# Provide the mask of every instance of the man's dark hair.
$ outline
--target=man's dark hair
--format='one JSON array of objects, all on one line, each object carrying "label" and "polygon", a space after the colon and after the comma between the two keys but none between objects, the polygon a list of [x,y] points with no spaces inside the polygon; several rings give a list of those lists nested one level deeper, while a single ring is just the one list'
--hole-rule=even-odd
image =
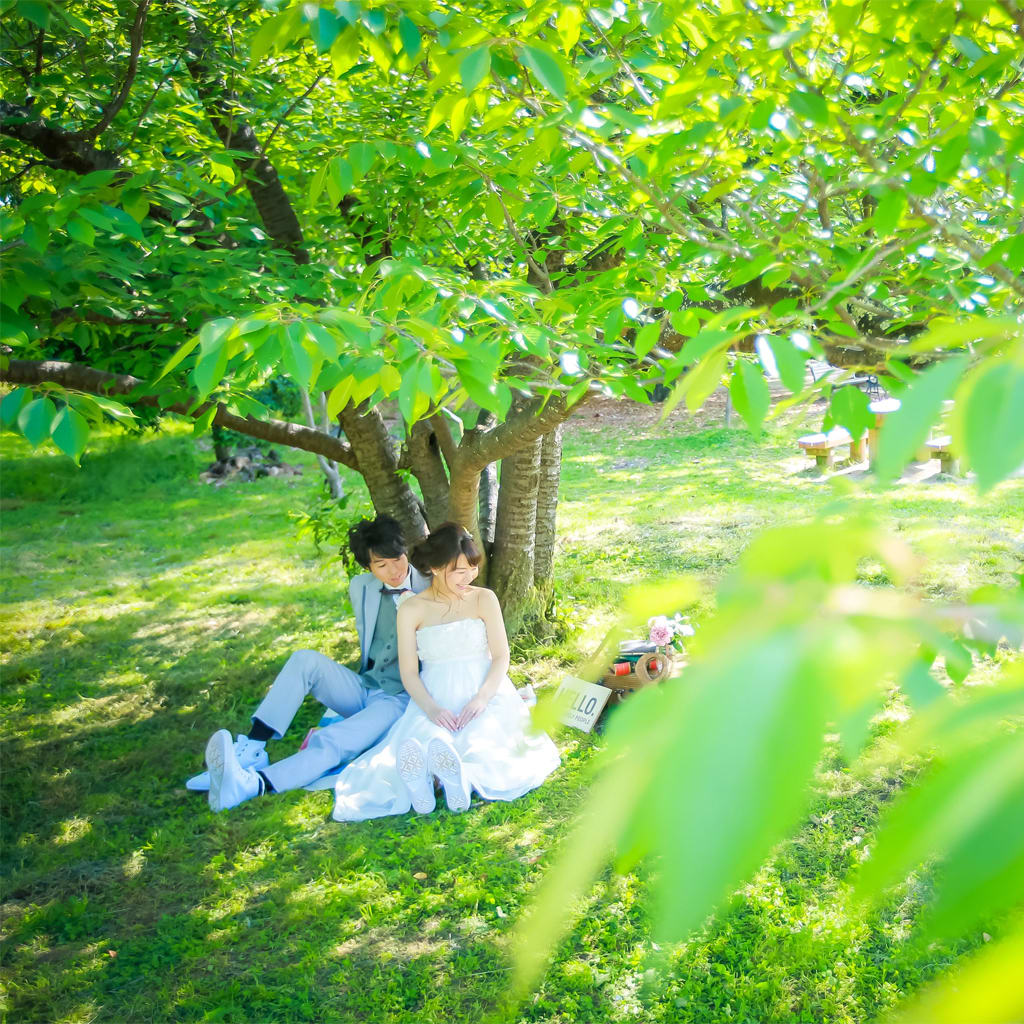
[{"label": "man's dark hair", "polygon": [[399,523],[392,517],[385,515],[379,515],[374,520],[363,519],[348,530],[348,541],[350,549],[357,562],[364,568],[369,568],[372,554],[384,558],[397,558],[407,553],[406,542]]}]

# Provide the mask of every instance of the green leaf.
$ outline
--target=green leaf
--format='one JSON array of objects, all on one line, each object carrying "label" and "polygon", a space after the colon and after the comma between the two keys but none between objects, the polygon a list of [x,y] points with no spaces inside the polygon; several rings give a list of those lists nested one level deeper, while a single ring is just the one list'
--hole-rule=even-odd
[{"label": "green leaf", "polygon": [[23,233],[24,240],[27,245],[41,255],[45,254],[50,242],[50,229],[48,223],[44,220],[36,218],[28,222],[25,227]]},{"label": "green leaf", "polygon": [[348,152],[348,159],[351,164],[356,180],[362,179],[372,168],[378,156],[377,148],[372,143],[360,142],[350,146]]},{"label": "green leaf", "polygon": [[420,52],[422,45],[421,33],[417,26],[404,12],[398,19],[398,32],[404,51],[412,61]]},{"label": "green leaf", "polygon": [[691,339],[700,329],[700,321],[695,313],[693,309],[687,308],[670,314],[670,322],[675,331]]},{"label": "green leaf", "polygon": [[257,61],[271,50],[281,29],[284,19],[283,15],[274,15],[263,22],[253,37],[250,50],[253,60]]},{"label": "green leaf", "polygon": [[34,24],[41,29],[49,28],[51,16],[49,5],[37,0],[17,0],[15,7],[16,13]]},{"label": "green leaf", "polygon": [[424,135],[427,136],[440,124],[448,120],[452,109],[459,98],[456,94],[450,93],[443,96],[433,107],[428,117],[424,131]]},{"label": "green leaf", "polygon": [[309,21],[310,35],[317,49],[317,54],[321,55],[329,51],[340,32],[344,24],[333,12],[325,8],[319,8],[316,12],[316,16]]},{"label": "green leaf", "polygon": [[56,411],[53,401],[47,397],[43,397],[30,402],[21,409],[17,418],[18,427],[34,449],[50,436],[51,427]]},{"label": "green leaf", "polygon": [[890,236],[897,226],[907,207],[906,194],[901,191],[893,189],[885,191],[879,199],[872,219],[877,235],[883,238]]},{"label": "green leaf", "polygon": [[351,395],[356,382],[354,377],[350,375],[344,378],[334,387],[329,396],[327,406],[328,417],[333,423],[347,403]]},{"label": "green leaf", "polygon": [[317,170],[314,174],[311,180],[308,196],[308,201],[311,206],[315,205],[325,186],[327,176],[329,169],[329,163],[325,161]]},{"label": "green leaf", "polygon": [[522,46],[519,51],[522,61],[534,74],[545,89],[559,99],[564,99],[566,95],[566,83],[564,75],[555,58],[547,51],[536,47]]},{"label": "green leaf", "polygon": [[910,1005],[891,1018],[892,1024],[962,1024],[966,1021],[984,1021],[993,1024],[1014,1024],[1024,1018],[1024,989],[1012,980],[1019,972],[1019,966],[1024,960],[1024,925],[1017,924],[978,952],[958,960],[956,968],[925,987],[911,999]]},{"label": "green leaf", "polygon": [[150,208],[150,204],[141,191],[133,191],[122,194],[121,205],[125,212],[134,219],[137,223],[141,223],[148,215]]},{"label": "green leaf", "polygon": [[130,408],[105,396],[97,395],[91,395],[90,400],[98,406],[103,412],[111,417],[118,422],[125,423],[130,423],[136,420],[137,418]]},{"label": "green leaf", "polygon": [[789,391],[795,394],[802,390],[805,382],[807,353],[795,346],[789,338],[775,335],[764,339],[772,353],[781,381]]},{"label": "green leaf", "polygon": [[217,346],[201,354],[192,372],[192,379],[200,398],[206,398],[220,382],[224,375],[228,359],[226,346]]},{"label": "green leaf", "polygon": [[881,823],[871,854],[854,886],[857,898],[875,903],[885,889],[900,882],[923,863],[939,856],[943,861],[935,891],[936,897],[924,921],[930,937],[953,937],[994,917],[1000,909],[1024,900],[1024,813],[1024,733],[1004,734],[941,758],[913,788],[901,795]]},{"label": "green leaf", "polygon": [[584,378],[571,388],[566,394],[566,408],[570,408],[580,401],[590,388],[590,379]]},{"label": "green leaf", "polygon": [[313,358],[302,343],[305,333],[304,324],[292,323],[286,328],[286,338],[283,351],[283,362],[286,371],[301,388],[308,390],[310,386],[313,370]]},{"label": "green leaf", "polygon": [[169,374],[175,368],[200,344],[201,336],[198,334],[188,341],[184,343],[165,365],[162,371],[156,379],[157,382]]},{"label": "green leaf", "polygon": [[718,351],[702,361],[685,375],[676,385],[663,407],[662,420],[668,415],[685,395],[687,408],[694,413],[720,385],[728,364],[728,354],[724,351]]},{"label": "green leaf", "polygon": [[92,225],[106,231],[111,229],[112,225],[111,220],[101,212],[86,206],[81,206],[78,211],[78,215],[89,221]]},{"label": "green leaf", "polygon": [[103,204],[102,208],[120,232],[129,237],[139,241],[145,241],[145,237],[137,221],[122,209]]},{"label": "green leaf", "polygon": [[879,435],[879,447],[874,469],[880,480],[886,481],[896,477],[926,439],[930,429],[938,420],[943,401],[949,396],[967,365],[967,357],[960,356],[947,359],[930,367],[919,375],[917,379],[902,395],[900,408],[886,418]]},{"label": "green leaf", "polygon": [[859,388],[850,385],[835,389],[832,393],[826,425],[826,430],[831,423],[836,423],[848,430],[852,438],[861,438],[866,430],[873,425],[874,416],[869,409],[869,399]]},{"label": "green leaf", "polygon": [[491,54],[488,46],[482,46],[470,51],[461,61],[459,71],[464,90],[467,94],[472,93],[488,74],[491,66]]},{"label": "green leaf", "polygon": [[469,114],[469,97],[462,97],[456,101],[452,109],[450,117],[451,128],[453,139],[457,141],[465,128]]},{"label": "green leaf", "polygon": [[981,491],[985,492],[1007,477],[1024,463],[1024,367],[1008,360],[1001,360],[981,369],[969,384],[963,418],[964,449]]},{"label": "green leaf", "polygon": [[29,388],[19,387],[7,394],[0,402],[0,421],[6,426],[11,426],[16,422],[21,411],[28,402],[32,400],[32,392]]},{"label": "green leaf", "polygon": [[336,206],[353,189],[355,177],[351,166],[348,161],[341,157],[335,157],[329,162],[328,169],[329,176],[327,180],[327,187],[331,203]]},{"label": "green leaf", "polygon": [[730,387],[730,394],[734,406],[743,418],[752,432],[756,433],[760,431],[762,422],[770,407],[771,400],[768,386],[759,366],[741,358],[736,361]]},{"label": "green leaf", "polygon": [[57,413],[52,426],[52,438],[57,447],[79,464],[81,454],[84,450],[90,434],[88,423],[80,414],[70,407],[65,406]]},{"label": "green leaf", "polygon": [[984,52],[975,41],[967,37],[960,35],[952,35],[950,38],[952,45],[965,57],[972,63],[976,62],[984,56]]},{"label": "green leaf", "polygon": [[638,359],[643,359],[657,344],[660,336],[661,326],[660,320],[646,325],[637,331],[634,341],[634,350]]},{"label": "green leaf", "polygon": [[429,408],[432,389],[431,367],[428,360],[423,359],[415,371],[406,372],[400,385],[398,402],[400,411],[406,423],[410,426],[426,414]]},{"label": "green leaf", "polygon": [[920,660],[914,660],[910,667],[900,680],[900,687],[917,710],[923,710],[938,700],[946,696],[945,688],[938,682],[930,670],[929,666]]},{"label": "green leaf", "polygon": [[556,19],[556,29],[562,45],[563,52],[568,55],[578,40],[583,19],[583,14],[579,6],[572,4],[561,7]]},{"label": "green leaf", "polygon": [[488,192],[485,202],[484,209],[488,220],[492,226],[498,229],[503,229],[505,225],[504,212],[500,198],[495,192]]},{"label": "green leaf", "polygon": [[234,164],[230,157],[222,153],[211,153],[209,157],[212,175],[229,185],[233,185],[237,177],[237,172]]},{"label": "green leaf", "polygon": [[733,332],[719,328],[704,327],[685,343],[676,357],[676,361],[683,365],[689,365],[703,359],[709,352],[727,345],[733,338]]},{"label": "green leaf", "polygon": [[193,436],[198,437],[203,435],[209,430],[218,411],[218,403],[214,402],[209,405],[207,409],[196,418],[193,423]]},{"label": "green leaf", "polygon": [[791,110],[800,117],[809,120],[818,125],[825,126],[829,125],[830,115],[828,105],[824,98],[816,92],[806,91],[795,91],[790,95],[788,104]]},{"label": "green leaf", "polygon": [[767,129],[771,118],[776,110],[775,104],[768,100],[758,103],[751,114],[750,125],[751,130],[757,132],[761,132]]},{"label": "green leaf", "polygon": [[67,232],[74,240],[91,247],[94,243],[95,239],[95,232],[93,227],[82,218],[77,216],[68,221],[66,228]]}]

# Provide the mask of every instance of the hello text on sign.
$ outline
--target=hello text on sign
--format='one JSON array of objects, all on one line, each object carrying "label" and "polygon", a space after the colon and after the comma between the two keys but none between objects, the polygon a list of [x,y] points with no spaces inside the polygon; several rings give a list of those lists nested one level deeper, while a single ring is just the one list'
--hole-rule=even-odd
[{"label": "hello text on sign", "polygon": [[590,732],[611,694],[611,690],[606,687],[589,683],[574,677],[565,677],[560,684],[554,698],[558,709],[561,722],[585,732]]}]

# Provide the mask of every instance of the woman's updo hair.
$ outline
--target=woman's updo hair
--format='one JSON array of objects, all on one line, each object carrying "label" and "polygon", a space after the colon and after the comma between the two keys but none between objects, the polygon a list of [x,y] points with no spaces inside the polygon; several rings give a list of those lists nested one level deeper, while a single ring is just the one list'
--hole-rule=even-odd
[{"label": "woman's updo hair", "polygon": [[410,555],[411,564],[424,576],[432,576],[435,571],[443,569],[455,563],[460,555],[464,555],[471,566],[478,566],[482,559],[482,554],[476,545],[470,533],[461,525],[454,522],[446,522],[430,533],[426,539],[414,547]]}]

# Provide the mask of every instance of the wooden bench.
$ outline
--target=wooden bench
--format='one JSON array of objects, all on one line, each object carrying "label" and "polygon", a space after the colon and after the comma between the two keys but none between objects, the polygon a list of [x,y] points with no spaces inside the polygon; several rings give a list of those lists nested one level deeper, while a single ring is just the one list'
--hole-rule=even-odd
[{"label": "wooden bench", "polygon": [[867,434],[855,440],[844,427],[835,427],[826,433],[810,434],[800,438],[797,443],[806,454],[815,458],[817,467],[821,470],[829,470],[833,467],[836,448],[849,445],[851,462],[861,462],[867,459]]},{"label": "wooden bench", "polygon": [[941,472],[956,476],[959,476],[959,462],[951,446],[952,439],[950,435],[935,437],[925,443],[931,457],[939,459]]}]

